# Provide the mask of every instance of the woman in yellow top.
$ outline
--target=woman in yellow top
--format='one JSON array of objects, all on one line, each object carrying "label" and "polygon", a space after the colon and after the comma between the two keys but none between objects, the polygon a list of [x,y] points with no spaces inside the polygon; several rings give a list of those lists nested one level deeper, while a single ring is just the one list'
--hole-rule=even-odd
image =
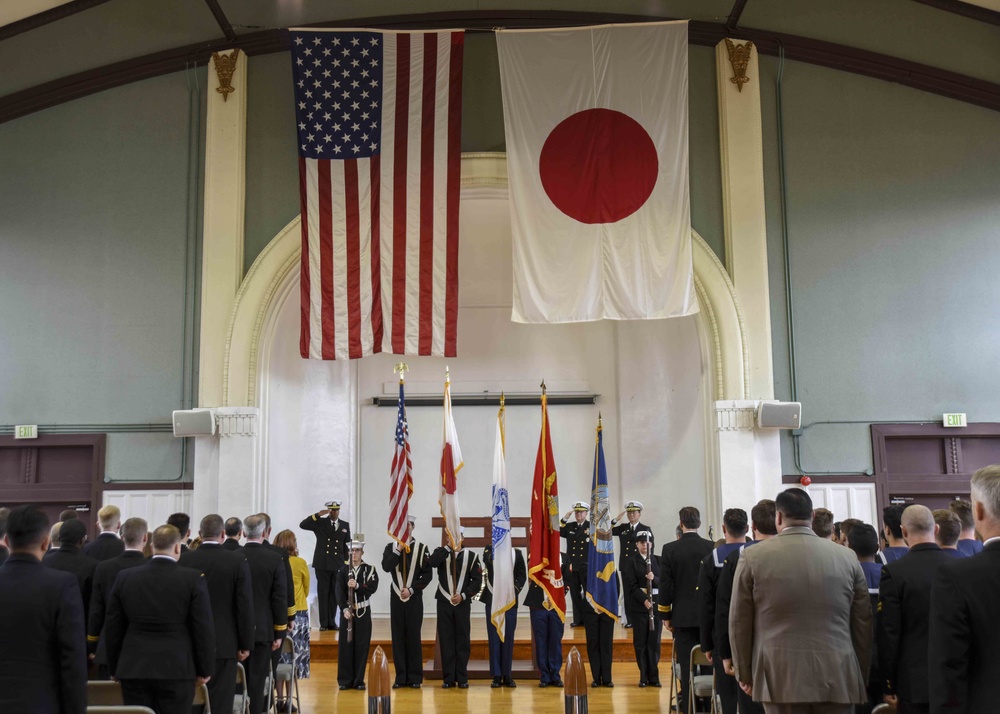
[{"label": "woman in yellow top", "polygon": [[[287,529],[280,532],[274,540],[274,545],[288,551],[294,588],[296,614],[289,635],[293,642],[295,650],[294,664],[296,677],[300,679],[309,678],[310,660],[310,651],[309,647],[310,627],[307,599],[309,594],[310,584],[309,568],[305,560],[298,556],[297,541],[294,533]],[[277,682],[278,698],[281,703],[284,688],[283,704],[279,703],[278,711],[291,712],[295,710],[291,702],[291,682]],[[292,664],[291,655],[287,653],[282,653],[280,663]]]}]

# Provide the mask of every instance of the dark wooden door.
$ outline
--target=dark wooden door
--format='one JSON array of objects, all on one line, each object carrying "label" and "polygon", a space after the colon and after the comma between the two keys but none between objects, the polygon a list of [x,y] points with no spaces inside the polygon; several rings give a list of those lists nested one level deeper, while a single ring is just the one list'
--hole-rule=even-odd
[{"label": "dark wooden door", "polygon": [[922,504],[932,508],[946,508],[951,501],[957,498],[969,499],[969,482],[973,473],[984,466],[1000,463],[1000,423],[976,423],[962,428],[946,428],[938,424],[875,424],[871,426],[877,500],[882,507],[891,503]]},{"label": "dark wooden door", "polygon": [[92,508],[93,504],[99,504],[99,493],[104,477],[106,434],[81,434],[77,435],[43,435],[31,440],[16,440],[12,437],[0,437],[0,504],[9,506],[30,503],[37,505],[55,522],[64,509],[77,509],[78,517],[87,525],[89,537],[95,537],[96,508]]}]

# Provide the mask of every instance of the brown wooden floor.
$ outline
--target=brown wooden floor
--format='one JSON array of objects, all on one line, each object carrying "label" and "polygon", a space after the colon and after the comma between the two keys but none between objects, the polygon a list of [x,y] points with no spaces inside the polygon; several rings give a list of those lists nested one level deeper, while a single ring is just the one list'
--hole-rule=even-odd
[{"label": "brown wooden floor", "polygon": [[[565,711],[563,690],[551,688],[539,689],[536,681],[520,680],[516,689],[491,689],[487,681],[472,681],[469,690],[441,689],[440,682],[427,682],[421,690],[401,689],[392,691],[392,711],[396,714],[412,714],[418,712],[429,714],[474,712],[481,714],[561,714]],[[614,712],[630,713],[668,712],[671,702],[667,682],[669,659],[660,666],[664,688],[638,688],[638,671],[633,663],[615,663],[613,670],[615,688],[591,689],[588,695],[589,711],[595,714]],[[305,714],[322,714],[327,713],[360,714],[368,712],[368,692],[352,690],[340,692],[336,680],[336,663],[314,662],[311,666],[311,677],[307,680],[300,680],[301,712]]]}]

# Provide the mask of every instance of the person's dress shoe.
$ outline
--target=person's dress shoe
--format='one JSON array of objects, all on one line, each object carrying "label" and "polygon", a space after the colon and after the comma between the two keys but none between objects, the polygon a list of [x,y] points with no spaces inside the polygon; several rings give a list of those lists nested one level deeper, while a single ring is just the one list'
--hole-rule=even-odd
[{"label": "person's dress shoe", "polygon": [[468,682],[463,682],[458,684],[459,689],[467,689],[470,687],[469,686]]},{"label": "person's dress shoe", "polygon": [[503,679],[502,684],[505,687],[512,688],[516,688],[517,686],[516,682],[511,677],[507,677]]},{"label": "person's dress shoe", "polygon": [[392,689],[397,689],[401,688],[402,685],[399,683],[393,683],[392,685]]},{"label": "person's dress shoe", "polygon": [[422,685],[419,683],[411,683],[409,686],[414,689],[420,689]]},{"label": "person's dress shoe", "polygon": [[583,625],[583,623],[572,622],[571,625],[572,628],[578,627]]},{"label": "person's dress shoe", "polygon": [[609,688],[613,688],[615,686],[613,682],[604,682],[602,686]]},{"label": "person's dress shoe", "polygon": [[549,682],[540,681],[538,686],[540,687],[538,688],[547,688],[549,685],[550,687]]},{"label": "person's dress shoe", "polygon": [[623,626],[623,628],[628,629],[632,629],[633,627],[634,626],[630,623],[624,623]]},{"label": "person's dress shoe", "polygon": [[335,631],[339,630],[339,625],[338,627],[335,623],[334,625],[332,625],[327,629]]},{"label": "person's dress shoe", "polygon": [[355,689],[360,690],[365,690],[366,686],[362,683],[355,686]]},{"label": "person's dress shoe", "polygon": [[442,688],[444,689],[448,689],[452,687],[453,685],[447,682],[442,684]]},{"label": "person's dress shoe", "polygon": [[643,681],[641,681],[638,683],[638,687],[643,688],[648,687],[647,682]]},{"label": "person's dress shoe", "polygon": [[491,688],[500,688],[501,686],[501,678],[499,677],[494,677],[491,684]]},{"label": "person's dress shoe", "polygon": [[562,680],[561,679],[557,679],[550,684],[555,687],[562,688],[564,685]]},{"label": "person's dress shoe", "polygon": [[340,685],[339,688],[341,691],[346,690],[350,688],[348,685]]},{"label": "person's dress shoe", "polygon": [[659,681],[654,681],[656,682],[650,682],[649,684],[654,687],[661,688],[663,684]]},{"label": "person's dress shoe", "polygon": [[591,684],[591,687],[594,688],[600,687],[601,685],[599,682],[595,681],[594,680]]}]

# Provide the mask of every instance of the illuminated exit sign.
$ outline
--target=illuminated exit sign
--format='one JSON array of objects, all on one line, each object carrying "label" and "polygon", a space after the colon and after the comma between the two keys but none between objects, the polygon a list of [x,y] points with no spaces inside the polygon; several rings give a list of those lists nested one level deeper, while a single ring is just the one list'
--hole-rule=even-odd
[{"label": "illuminated exit sign", "polygon": [[943,427],[967,427],[967,417],[965,413],[945,413],[943,416]]},{"label": "illuminated exit sign", "polygon": [[16,425],[14,433],[15,439],[34,439],[38,438],[38,429],[37,425]]}]

